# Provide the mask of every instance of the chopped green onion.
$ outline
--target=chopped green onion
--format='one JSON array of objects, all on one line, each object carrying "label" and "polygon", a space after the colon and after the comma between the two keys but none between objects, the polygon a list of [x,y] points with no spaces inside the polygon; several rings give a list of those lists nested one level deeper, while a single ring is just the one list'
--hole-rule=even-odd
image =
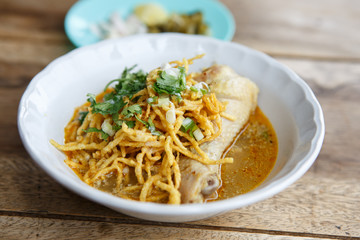
[{"label": "chopped green onion", "polygon": [[201,93],[204,95],[208,93],[209,93],[209,91],[205,89],[200,89]]},{"label": "chopped green onion", "polygon": [[194,92],[198,92],[199,91],[198,88],[197,88],[193,86],[192,87],[191,85],[190,90]]},{"label": "chopped green onion", "polygon": [[196,124],[192,119],[187,117],[187,118],[184,119],[180,129],[182,129],[180,130],[186,133],[189,133],[190,136],[194,138],[198,141],[199,141],[204,138],[204,136],[201,131]]},{"label": "chopped green onion", "polygon": [[210,88],[209,88],[208,84],[207,84],[204,82],[200,82],[196,84],[195,85],[190,87],[190,90],[194,92],[199,92],[199,91],[204,95],[210,92]]},{"label": "chopped green onion", "polygon": [[105,119],[101,126],[102,131],[106,133],[107,135],[112,136],[115,134],[115,131],[112,126],[110,122],[110,119]]},{"label": "chopped green onion", "polygon": [[155,97],[151,97],[147,99],[147,103],[151,105],[152,104],[156,102],[158,98],[157,96],[153,96]]},{"label": "chopped green onion", "polygon": [[160,97],[158,100],[158,104],[157,102],[156,106],[163,106],[163,105],[167,106],[171,103],[169,103],[170,101],[168,97]]},{"label": "chopped green onion", "polygon": [[193,135],[196,140],[199,141],[203,139],[204,137],[204,136],[199,128],[197,128],[197,129],[193,131]]},{"label": "chopped green onion", "polygon": [[168,123],[173,124],[176,122],[176,118],[175,109],[171,108],[173,109],[168,110],[166,113],[166,119]]},{"label": "chopped green onion", "polygon": [[197,125],[196,124],[192,119],[187,117],[187,118],[184,119],[181,126],[181,131],[185,132],[185,133],[189,131],[190,129],[191,131],[193,127]]}]

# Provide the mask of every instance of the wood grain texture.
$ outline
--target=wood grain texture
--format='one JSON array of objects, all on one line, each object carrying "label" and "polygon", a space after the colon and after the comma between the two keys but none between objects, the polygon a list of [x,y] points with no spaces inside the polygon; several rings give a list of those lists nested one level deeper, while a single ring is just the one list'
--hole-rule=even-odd
[{"label": "wood grain texture", "polygon": [[268,53],[272,55],[278,55],[296,57],[302,57],[322,59],[344,59],[359,60],[360,52],[358,45],[360,41],[360,34],[358,30],[360,23],[360,2],[355,0],[322,0],[318,1],[306,0],[301,1],[293,0],[286,1],[280,0],[265,1],[257,0],[247,0],[239,2],[236,0],[223,0],[224,4],[228,6],[235,16],[236,24],[236,34],[233,40]]},{"label": "wood grain texture", "polygon": [[[233,13],[236,23],[236,33],[233,40],[272,55],[298,57],[307,57],[321,59],[360,60],[360,51],[358,47],[360,36],[358,29],[360,25],[360,2],[356,0],[318,0],[315,5],[312,0],[299,1],[295,0],[273,0],[269,1],[253,0],[245,0],[240,2],[236,0],[221,0]],[[15,30],[19,26],[24,26],[29,19],[34,22],[38,21],[37,28],[30,30],[37,32],[31,38],[40,42],[46,39],[59,42],[64,41],[63,27],[62,27],[64,16],[75,0],[61,1],[34,0],[30,1],[14,0],[2,0],[0,4],[1,16],[5,12],[6,16],[0,18],[1,22],[10,22],[5,26],[0,26],[0,36],[5,38],[24,35],[23,31]],[[56,28],[48,28],[52,24]],[[34,20],[35,16],[39,20]]]},{"label": "wood grain texture", "polygon": [[53,60],[74,48],[65,35],[63,27],[64,16],[75,0],[60,1],[36,0],[1,0],[0,5],[0,109],[3,114],[0,120],[0,226],[0,239],[77,239],[81,238],[96,239],[100,238],[115,239],[313,239],[360,239],[360,113],[359,109],[360,97],[360,34],[358,30],[360,23],[360,2],[355,0],[331,0],[305,1],[287,0],[253,1],[221,0],[233,12],[237,26],[234,40],[272,55],[299,74],[312,88],[324,111],[326,130],[324,145],[316,162],[303,177],[284,191],[274,197],[247,207],[232,211],[207,220],[179,224],[144,221],[118,213],[76,195],[62,187],[41,170],[28,155],[22,145],[16,126],[17,108],[21,96],[32,77]]},{"label": "wood grain texture", "polygon": [[[7,239],[135,239],[139,240],[144,239],[213,239],[225,240],[236,239],[252,240],[256,239],[260,240],[269,239],[281,240],[290,239],[298,240],[317,239],[337,239],[330,236],[323,236],[319,235],[299,237],[290,235],[279,235],[275,232],[259,233],[255,233],[243,231],[213,230],[203,229],[187,228],[172,226],[143,225],[102,222],[65,220],[49,219],[44,218],[36,219],[24,217],[0,217],[0,235]],[[23,229],[29,230],[24,233]]]},{"label": "wood grain texture", "polygon": [[[343,179],[319,177],[310,172],[283,192],[269,199],[251,206],[226,213],[208,220],[199,221],[194,224],[205,226],[215,226],[261,230],[284,231],[293,233],[308,232],[315,234],[323,234],[356,236],[360,237],[360,188],[358,184],[359,179]],[[0,206],[2,206],[3,214],[12,213],[19,215],[26,213],[36,214],[33,217],[45,217],[52,214],[63,216],[69,215],[73,216],[92,217],[99,221],[107,220],[113,222],[123,221],[138,222],[137,220],[115,212],[79,197],[61,187],[35,166],[31,160],[27,158],[20,167],[16,161],[21,157],[9,155],[7,161],[13,163],[1,167],[3,177],[5,172],[12,178],[6,178],[7,182],[0,184],[1,196]]]},{"label": "wood grain texture", "polygon": [[30,15],[41,15],[39,16],[48,15],[52,15],[57,17],[60,16],[64,16],[73,4],[77,2],[77,0],[66,0],[62,1],[54,0],[31,0],[27,1],[19,0],[2,0],[0,3],[0,12],[12,12]]}]

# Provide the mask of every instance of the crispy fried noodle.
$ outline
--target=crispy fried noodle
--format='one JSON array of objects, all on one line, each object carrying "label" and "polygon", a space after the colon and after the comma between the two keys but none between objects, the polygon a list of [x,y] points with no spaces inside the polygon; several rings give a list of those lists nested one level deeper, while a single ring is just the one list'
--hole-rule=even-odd
[{"label": "crispy fried noodle", "polygon": [[[185,59],[168,63],[146,74],[140,71],[132,73],[133,68],[125,69],[121,77],[110,82],[102,93],[98,95],[88,94],[88,102],[76,108],[72,118],[65,128],[65,141],[63,145],[51,140],[51,144],[66,154],[65,163],[86,183],[99,189],[111,188],[114,195],[127,199],[174,204],[180,204],[181,200],[179,189],[181,178],[179,163],[181,157],[185,156],[205,164],[219,164],[232,162],[233,158],[223,158],[219,160],[210,159],[207,154],[198,147],[203,143],[214,140],[221,133],[222,127],[221,115],[231,120],[231,116],[224,114],[226,104],[219,101],[205,83],[200,83],[194,80],[197,73],[187,74],[189,65],[196,59],[200,58],[204,55],[199,55],[191,59]],[[109,86],[113,83],[118,83],[113,87]]]}]

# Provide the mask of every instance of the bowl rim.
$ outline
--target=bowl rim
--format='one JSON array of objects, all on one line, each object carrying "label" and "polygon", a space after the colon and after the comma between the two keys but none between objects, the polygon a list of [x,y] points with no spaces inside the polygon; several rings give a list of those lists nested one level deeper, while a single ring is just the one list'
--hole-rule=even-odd
[{"label": "bowl rim", "polygon": [[[266,54],[234,42],[228,42],[204,36],[196,35],[197,36],[174,33],[163,33],[161,34],[146,34],[130,36],[119,39],[111,39],[76,49],[54,60],[33,78],[24,92],[19,104],[17,122],[20,136],[25,148],[33,160],[49,175],[59,183],[77,194],[105,206],[115,209],[159,216],[186,216],[200,214],[206,214],[231,210],[246,206],[266,199],[280,192],[300,178],[311,166],[316,159],[321,149],[325,133],[325,126],[323,113],[320,105],[314,94],[308,85],[292,70]],[[82,52],[96,49],[106,45],[111,45],[117,42],[127,41],[131,41],[137,38],[142,38],[145,40],[153,40],[162,39],[163,37],[174,38],[182,38],[191,41],[207,41],[216,44],[221,44],[230,45],[249,52],[254,55],[263,59],[267,62],[271,63],[271,66],[279,68],[287,74],[292,80],[298,84],[305,93],[305,97],[311,105],[314,110],[314,122],[316,126],[316,131],[311,141],[311,146],[310,151],[301,159],[307,159],[300,167],[294,168],[275,182],[268,185],[257,191],[253,191],[228,199],[200,204],[191,204],[171,205],[127,200],[96,189],[85,184],[76,184],[69,178],[64,178],[61,174],[42,162],[41,157],[37,155],[25,133],[26,127],[23,118],[26,113],[26,102],[31,93],[35,90],[38,82],[49,72],[58,65],[65,59],[71,58],[77,54],[81,54]]]}]

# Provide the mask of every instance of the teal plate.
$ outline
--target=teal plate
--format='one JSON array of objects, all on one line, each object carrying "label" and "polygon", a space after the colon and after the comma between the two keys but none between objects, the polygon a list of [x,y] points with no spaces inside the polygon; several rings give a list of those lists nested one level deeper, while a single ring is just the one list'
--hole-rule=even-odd
[{"label": "teal plate", "polygon": [[65,31],[69,39],[75,46],[79,47],[95,43],[101,40],[98,36],[91,32],[90,26],[101,22],[107,21],[112,13],[117,12],[125,18],[134,11],[135,6],[146,3],[157,3],[164,7],[169,13],[191,13],[195,11],[201,11],[203,14],[205,23],[209,26],[211,35],[210,36],[218,39],[230,41],[232,40],[235,30],[235,21],[230,11],[221,3],[216,0],[184,0],[180,1],[176,0],[80,0],[71,7],[65,18]]}]

